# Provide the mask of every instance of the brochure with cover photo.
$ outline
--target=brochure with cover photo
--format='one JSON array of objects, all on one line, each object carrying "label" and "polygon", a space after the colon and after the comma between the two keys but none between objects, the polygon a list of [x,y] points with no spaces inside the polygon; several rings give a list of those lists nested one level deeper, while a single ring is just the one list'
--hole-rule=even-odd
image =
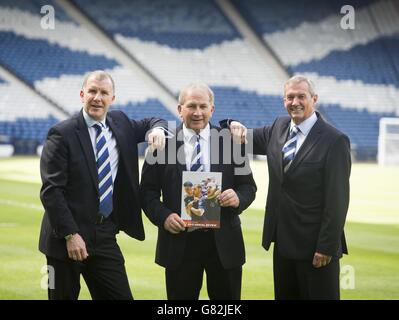
[{"label": "brochure with cover photo", "polygon": [[217,196],[221,193],[222,173],[218,172],[201,172],[183,171],[182,182],[181,217],[189,228],[188,231],[192,231],[199,228],[220,228],[220,206],[217,200]]}]

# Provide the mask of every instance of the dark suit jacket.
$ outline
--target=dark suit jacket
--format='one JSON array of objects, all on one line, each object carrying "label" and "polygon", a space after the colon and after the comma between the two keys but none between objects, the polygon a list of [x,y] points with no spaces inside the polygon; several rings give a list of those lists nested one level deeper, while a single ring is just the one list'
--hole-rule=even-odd
[{"label": "dark suit jacket", "polygon": [[[40,195],[45,211],[42,223],[39,244],[39,250],[49,256],[61,259],[67,259],[66,246],[64,236],[73,233],[79,233],[88,244],[93,240],[93,233],[99,208],[98,179],[95,157],[88,130],[82,112],[50,128],[43,150],[40,164],[42,183]],[[139,240],[144,240],[144,233],[139,196],[139,181],[137,143],[144,141],[147,130],[155,126],[161,126],[166,127],[166,122],[152,118],[139,121],[129,120],[122,111],[109,111],[106,120],[116,140],[119,151],[119,162],[117,175],[114,185],[113,201],[114,207],[112,216],[118,227],[116,231],[123,230],[129,235]]]},{"label": "dark suit jacket", "polygon": [[[172,163],[171,159],[166,159],[166,164],[149,164],[145,162],[142,172],[141,189],[143,209],[147,216],[158,228],[158,235],[156,251],[156,263],[170,269],[177,268],[182,261],[185,248],[187,232],[182,232],[176,235],[164,230],[164,221],[173,212],[179,214],[181,213],[182,172],[186,170],[186,163]],[[236,209],[229,207],[221,208],[221,228],[214,231],[216,244],[220,259],[224,268],[228,269],[240,266],[245,263],[245,251],[239,214],[249,206],[255,198],[256,186],[250,171],[243,175],[234,175],[234,169],[243,165],[235,163],[223,164],[222,140],[220,140],[219,149],[219,160],[216,165],[211,163],[211,172],[222,172],[222,191],[231,188],[235,190],[240,200],[240,205]],[[178,134],[169,142],[165,151],[167,155],[170,150],[175,156],[181,147],[181,153],[184,149],[184,142],[176,137],[182,137],[182,124],[177,129]],[[215,129],[219,132],[220,128],[211,126],[211,132]],[[176,150],[172,150],[172,145],[176,145]],[[211,134],[211,141],[216,138]],[[162,192],[162,201],[159,199]],[[228,143],[231,143],[230,136]],[[211,158],[215,156],[211,153]]]},{"label": "dark suit jacket", "polygon": [[351,166],[350,143],[347,136],[323,120],[320,114],[316,112],[318,118],[295,157],[288,171],[284,175],[282,164],[282,148],[287,139],[291,117],[280,117],[270,126],[254,129],[253,133],[254,153],[266,155],[268,164],[269,182],[262,243],[265,249],[269,249],[271,242],[276,241],[280,253],[287,258],[296,259],[312,259],[315,252],[338,257],[347,252],[345,237],[343,230],[349,203],[349,179]]},{"label": "dark suit jacket", "polygon": [[[254,129],[252,138],[249,134],[249,139],[253,138],[253,153],[266,155],[269,172],[269,188],[267,198],[262,244],[265,249],[269,249],[271,242],[275,241],[280,253],[287,258],[300,260],[313,258],[314,253],[318,252],[340,258],[347,250],[344,231],[344,226],[349,203],[349,178],[351,167],[350,145],[348,137],[323,120],[320,114],[316,112],[318,118],[295,157],[288,171],[284,175],[282,163],[282,149],[287,139],[291,118],[283,117],[276,119],[272,125]],[[223,120],[220,126],[227,127],[227,121]]]}]

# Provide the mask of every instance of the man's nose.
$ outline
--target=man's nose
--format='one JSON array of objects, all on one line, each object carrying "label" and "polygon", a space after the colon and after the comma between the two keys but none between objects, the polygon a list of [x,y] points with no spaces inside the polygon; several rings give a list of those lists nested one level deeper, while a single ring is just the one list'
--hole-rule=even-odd
[{"label": "man's nose", "polygon": [[97,92],[94,97],[94,100],[101,100],[101,93],[99,92]]},{"label": "man's nose", "polygon": [[195,108],[193,115],[198,116],[202,115],[201,114],[201,109],[199,108]]},{"label": "man's nose", "polygon": [[292,102],[292,105],[300,105],[300,101],[299,98],[295,96]]}]

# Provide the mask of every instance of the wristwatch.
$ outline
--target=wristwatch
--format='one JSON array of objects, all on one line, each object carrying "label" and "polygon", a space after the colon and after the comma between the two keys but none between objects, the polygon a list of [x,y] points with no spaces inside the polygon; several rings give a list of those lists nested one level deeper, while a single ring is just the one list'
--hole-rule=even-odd
[{"label": "wristwatch", "polygon": [[75,235],[73,234],[69,234],[64,237],[66,241],[69,241],[71,239],[73,239],[71,238]]}]

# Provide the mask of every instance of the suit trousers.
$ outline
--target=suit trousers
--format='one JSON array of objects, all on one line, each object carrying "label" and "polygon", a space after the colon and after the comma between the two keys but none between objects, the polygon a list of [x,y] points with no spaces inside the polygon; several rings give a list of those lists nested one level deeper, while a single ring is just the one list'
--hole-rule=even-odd
[{"label": "suit trousers", "polygon": [[182,264],[176,269],[166,268],[165,272],[166,280],[167,298],[170,300],[198,300],[203,280],[203,273],[206,272],[207,289],[210,300],[239,300],[241,294],[242,266],[230,269],[224,269],[221,262],[217,251],[214,234],[212,230],[205,231],[199,230],[187,233],[185,253]]},{"label": "suit trousers", "polygon": [[86,241],[86,247],[89,255],[87,259],[81,262],[70,260],[60,260],[47,256],[47,265],[54,267],[54,289],[49,286],[48,293],[49,300],[74,300],[78,299],[80,288],[80,275],[82,275],[90,292],[92,299],[97,300],[128,300],[133,299],[130,288],[124,264],[124,259],[120,249],[116,241],[117,228],[114,222],[109,218],[100,224],[96,224],[90,241]]},{"label": "suit trousers", "polygon": [[333,258],[329,264],[323,267],[317,268],[313,267],[312,260],[296,260],[283,257],[279,252],[275,243],[274,247],[273,258],[274,286],[275,296],[276,300],[340,300],[339,276],[340,272],[339,259]]}]

